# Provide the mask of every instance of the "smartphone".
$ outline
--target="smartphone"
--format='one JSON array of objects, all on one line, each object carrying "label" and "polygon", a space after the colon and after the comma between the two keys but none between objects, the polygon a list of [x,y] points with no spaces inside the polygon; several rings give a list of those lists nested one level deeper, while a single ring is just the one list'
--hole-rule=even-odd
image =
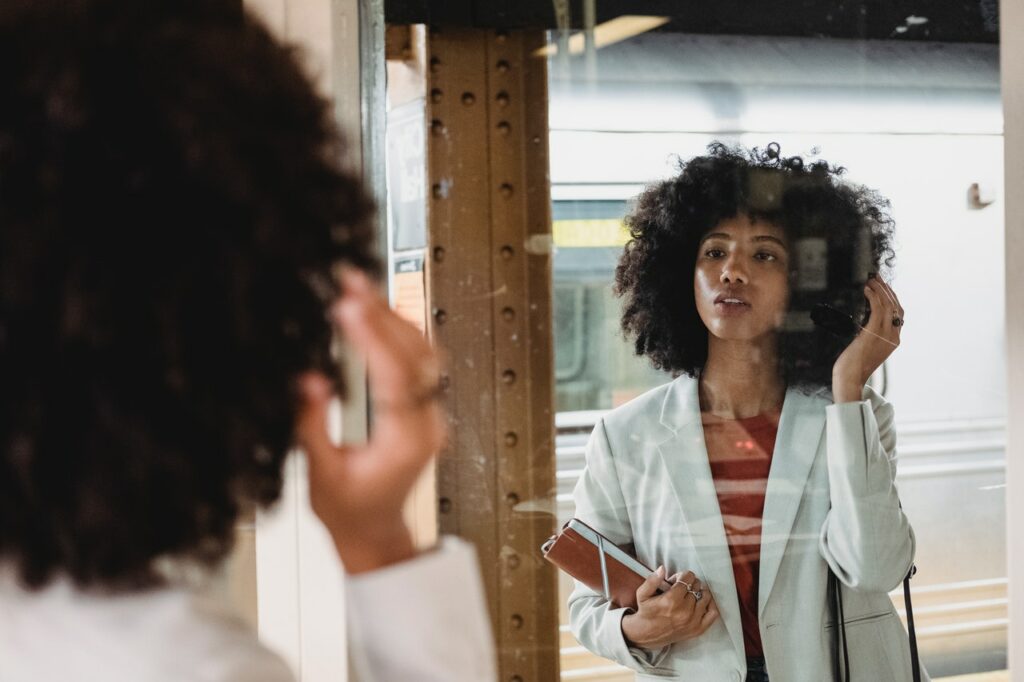
[{"label": "smartphone", "polygon": [[[804,333],[819,328],[845,340],[852,340],[870,315],[870,307],[862,290],[872,267],[872,236],[869,228],[861,227],[852,243],[831,243],[822,235],[801,237],[793,241],[795,267],[791,295],[790,312],[787,316],[785,329],[791,332]],[[862,316],[859,320],[852,315],[853,311]]]},{"label": "smartphone", "polygon": [[829,304],[819,303],[810,310],[810,317],[814,324],[827,330],[838,336],[845,338],[855,336],[859,328],[850,315],[837,309]]}]

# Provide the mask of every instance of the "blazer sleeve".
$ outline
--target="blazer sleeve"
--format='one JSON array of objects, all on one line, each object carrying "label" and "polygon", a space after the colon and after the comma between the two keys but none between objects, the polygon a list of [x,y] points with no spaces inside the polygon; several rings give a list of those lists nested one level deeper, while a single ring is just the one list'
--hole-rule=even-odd
[{"label": "blazer sleeve", "polygon": [[351,668],[355,682],[394,682],[398,680],[415,680],[419,682],[494,682],[497,678],[494,647],[476,555],[472,545],[455,537],[445,537],[438,548],[406,562],[349,578],[346,583]]},{"label": "blazer sleeve", "polygon": [[[586,445],[586,466],[574,490],[575,517],[592,527],[616,544],[622,545],[632,543],[632,531],[603,418],[596,425]],[[669,645],[653,651],[628,645],[621,630],[621,620],[630,610],[616,607],[600,593],[594,591],[581,582],[574,580],[574,589],[568,600],[570,627],[578,642],[590,651],[638,672],[653,673],[669,652]]]},{"label": "blazer sleeve", "polygon": [[910,570],[915,552],[916,540],[910,524],[902,510],[895,483],[896,469],[896,437],[893,406],[870,387],[865,387],[862,401],[826,405],[826,436],[831,508],[822,527],[819,545],[821,554],[842,583],[855,590],[888,592],[898,586]]}]

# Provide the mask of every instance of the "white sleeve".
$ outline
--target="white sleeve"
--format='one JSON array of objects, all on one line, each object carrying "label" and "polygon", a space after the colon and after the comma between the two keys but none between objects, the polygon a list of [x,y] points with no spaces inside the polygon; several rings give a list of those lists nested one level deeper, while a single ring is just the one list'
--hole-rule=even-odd
[{"label": "white sleeve", "polygon": [[[614,606],[606,597],[574,579],[574,589],[568,600],[571,631],[579,643],[588,650],[638,672],[652,674],[666,672],[659,668],[668,656],[672,646],[666,645],[654,651],[630,645],[622,632],[621,622],[628,609]],[[604,421],[602,418],[595,426],[586,445],[586,466],[574,489],[575,517],[592,527],[615,543],[621,545],[633,542],[632,531]]]},{"label": "white sleeve", "polygon": [[425,552],[408,561],[348,578],[346,586],[351,665],[357,682],[394,682],[400,680],[416,680],[420,682],[494,682],[497,676],[491,627],[474,547],[461,539],[445,536],[437,549]]},{"label": "white sleeve", "polygon": [[915,551],[915,536],[906,516],[902,511],[895,483],[896,471],[896,436],[892,406],[867,386],[862,401],[826,405],[826,434],[831,507],[821,532],[819,550],[841,582],[852,588],[873,591],[888,591],[898,586],[910,569]]}]

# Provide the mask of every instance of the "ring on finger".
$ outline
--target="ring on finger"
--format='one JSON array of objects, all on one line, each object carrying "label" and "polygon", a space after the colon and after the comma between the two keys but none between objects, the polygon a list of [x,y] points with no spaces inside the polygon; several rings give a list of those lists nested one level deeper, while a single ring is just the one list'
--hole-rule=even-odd
[{"label": "ring on finger", "polygon": [[688,593],[694,596],[695,602],[699,602],[703,596],[703,590],[701,589],[696,590],[688,589]]}]

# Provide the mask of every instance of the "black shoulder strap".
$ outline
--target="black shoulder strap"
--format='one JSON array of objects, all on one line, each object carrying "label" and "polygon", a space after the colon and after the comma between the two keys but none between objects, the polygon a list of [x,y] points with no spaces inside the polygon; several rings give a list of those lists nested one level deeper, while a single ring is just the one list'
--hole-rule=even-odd
[{"label": "black shoulder strap", "polygon": [[[829,568],[828,583],[828,597],[834,625],[833,632],[833,678],[835,682],[848,682],[850,678],[850,667],[841,592],[841,586],[833,571]],[[905,608],[906,612],[912,668],[913,682],[921,682],[920,664],[913,615],[910,588],[910,580],[916,572],[916,566],[912,565],[910,570],[903,582]],[[840,652],[842,656],[843,668],[840,668]]]},{"label": "black shoulder strap", "polygon": [[903,581],[904,591],[904,599],[909,637],[913,677],[913,682],[920,682],[921,678],[919,658],[913,614],[911,599],[910,580],[916,572],[916,565],[912,565],[910,571]]},{"label": "black shoulder strap", "polygon": [[[848,647],[845,626],[845,618],[843,608],[840,584],[833,571],[829,568],[828,583],[828,596],[834,625],[833,630],[833,674],[834,682],[848,682],[850,678],[850,668]],[[842,657],[843,667],[840,669],[840,653]]]}]

